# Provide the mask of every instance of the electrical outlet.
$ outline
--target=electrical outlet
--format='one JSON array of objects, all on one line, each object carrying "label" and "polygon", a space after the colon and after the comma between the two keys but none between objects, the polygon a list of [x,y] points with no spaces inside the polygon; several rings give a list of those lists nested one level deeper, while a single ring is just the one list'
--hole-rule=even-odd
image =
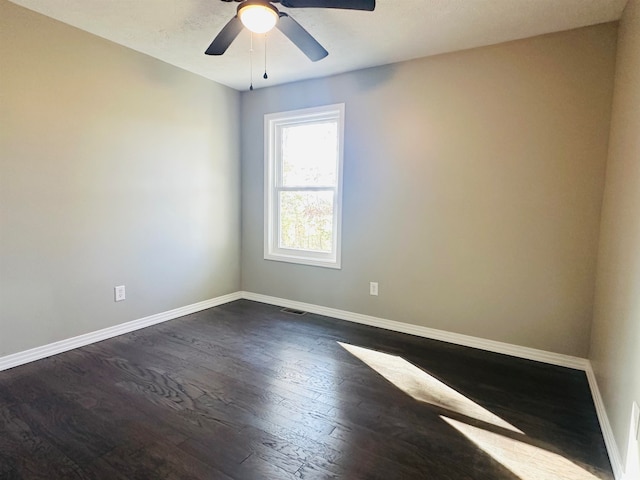
[{"label": "electrical outlet", "polygon": [[114,287],[114,301],[117,302],[125,300],[126,296],[125,289],[125,285],[120,285],[122,286],[118,286]]},{"label": "electrical outlet", "polygon": [[374,296],[378,296],[378,282],[370,282],[370,295]]}]

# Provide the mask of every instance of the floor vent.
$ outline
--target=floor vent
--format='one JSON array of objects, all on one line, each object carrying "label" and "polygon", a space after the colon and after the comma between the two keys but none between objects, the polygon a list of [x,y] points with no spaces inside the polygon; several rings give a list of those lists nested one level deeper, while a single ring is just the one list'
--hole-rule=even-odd
[{"label": "floor vent", "polygon": [[307,312],[304,311],[291,308],[284,308],[280,311],[287,313],[298,315],[303,315],[307,313]]}]

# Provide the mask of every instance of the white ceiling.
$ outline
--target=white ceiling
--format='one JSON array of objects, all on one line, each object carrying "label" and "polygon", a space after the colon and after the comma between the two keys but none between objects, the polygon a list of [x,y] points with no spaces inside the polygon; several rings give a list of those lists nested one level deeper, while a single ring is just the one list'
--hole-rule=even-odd
[{"label": "white ceiling", "polygon": [[[611,21],[619,19],[627,0],[377,0],[375,12],[323,9],[290,9],[277,5],[279,9],[291,15],[329,51],[329,56],[314,64],[277,30],[269,34],[267,56],[268,81],[261,78],[264,71],[264,41],[261,36],[254,39],[253,66],[253,83],[256,88],[322,76],[405,60],[486,45]],[[17,4],[130,48],[144,53],[238,90],[247,90],[250,82],[250,33],[243,31],[223,56],[208,56],[203,53],[218,32],[235,13],[238,3],[218,0],[11,0]]]}]

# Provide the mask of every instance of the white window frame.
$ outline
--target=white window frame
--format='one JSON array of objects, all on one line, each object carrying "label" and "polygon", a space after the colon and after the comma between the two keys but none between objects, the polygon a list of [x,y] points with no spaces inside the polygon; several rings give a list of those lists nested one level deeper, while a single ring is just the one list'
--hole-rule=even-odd
[{"label": "white window frame", "polygon": [[[344,132],[344,103],[269,114],[264,117],[265,184],[264,241],[264,259],[338,269],[341,269],[341,238]],[[337,180],[335,187],[282,187],[280,174],[282,162],[278,155],[279,151],[277,141],[280,137],[278,132],[284,126],[297,125],[337,119],[338,151]],[[308,250],[281,248],[279,244],[279,212],[278,193],[287,190],[305,191],[334,190],[334,209],[332,247],[332,252],[320,252]]]}]

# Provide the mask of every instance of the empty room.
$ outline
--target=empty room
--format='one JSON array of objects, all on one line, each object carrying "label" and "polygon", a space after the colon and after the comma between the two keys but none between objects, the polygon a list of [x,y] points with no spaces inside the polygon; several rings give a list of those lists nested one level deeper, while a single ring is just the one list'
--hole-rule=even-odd
[{"label": "empty room", "polygon": [[170,1],[0,0],[0,479],[369,479],[640,480],[640,0],[174,0]]}]

